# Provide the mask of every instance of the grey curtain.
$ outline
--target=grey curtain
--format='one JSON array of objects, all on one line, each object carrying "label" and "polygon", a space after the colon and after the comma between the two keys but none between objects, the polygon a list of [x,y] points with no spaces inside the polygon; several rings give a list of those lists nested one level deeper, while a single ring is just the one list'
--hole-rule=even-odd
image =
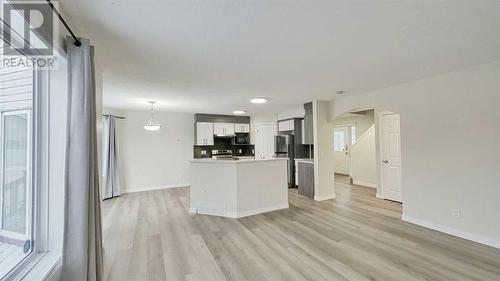
[{"label": "grey curtain", "polygon": [[67,112],[68,116],[65,173],[65,214],[62,279],[66,281],[99,281],[103,279],[102,271],[103,265],[102,237],[99,188],[99,176],[97,156],[96,107],[93,50],[88,39],[81,39],[82,45],[78,47],[73,44],[73,40],[69,36],[66,40],[67,46],[68,70],[68,95]]},{"label": "grey curtain", "polygon": [[121,195],[120,169],[119,168],[118,155],[116,139],[116,128],[115,124],[116,119],[115,116],[110,114],[106,119],[104,123],[103,130],[103,167],[104,199],[112,198]]}]

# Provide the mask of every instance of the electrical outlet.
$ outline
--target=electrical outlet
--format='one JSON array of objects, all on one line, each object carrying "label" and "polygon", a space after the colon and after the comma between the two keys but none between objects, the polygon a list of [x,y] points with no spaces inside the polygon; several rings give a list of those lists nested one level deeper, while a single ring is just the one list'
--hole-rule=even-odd
[{"label": "electrical outlet", "polygon": [[460,218],[461,217],[461,213],[460,209],[456,208],[455,208],[453,209],[452,210],[452,216],[456,218]]}]

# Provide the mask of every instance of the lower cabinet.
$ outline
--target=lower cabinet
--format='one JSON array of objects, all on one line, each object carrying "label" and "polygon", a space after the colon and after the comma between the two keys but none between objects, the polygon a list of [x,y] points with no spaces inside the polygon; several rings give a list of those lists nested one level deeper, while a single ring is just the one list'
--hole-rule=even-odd
[{"label": "lower cabinet", "polygon": [[308,197],[312,199],[314,198],[314,163],[304,162],[300,162],[299,160],[298,165],[298,193],[301,195]]}]

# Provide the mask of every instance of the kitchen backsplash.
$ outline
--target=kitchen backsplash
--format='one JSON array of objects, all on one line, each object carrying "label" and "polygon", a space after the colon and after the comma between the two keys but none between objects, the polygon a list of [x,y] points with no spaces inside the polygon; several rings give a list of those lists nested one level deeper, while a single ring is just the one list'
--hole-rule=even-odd
[{"label": "kitchen backsplash", "polygon": [[214,138],[214,146],[196,146],[198,145],[193,146],[193,158],[209,158],[212,156],[211,153],[212,150],[231,150],[234,156],[255,156],[254,149],[255,145],[233,145],[231,138]]}]

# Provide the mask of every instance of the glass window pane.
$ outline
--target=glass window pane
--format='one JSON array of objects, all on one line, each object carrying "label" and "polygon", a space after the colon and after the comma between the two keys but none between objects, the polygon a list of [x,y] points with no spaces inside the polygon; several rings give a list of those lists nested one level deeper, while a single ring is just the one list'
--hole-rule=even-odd
[{"label": "glass window pane", "polygon": [[351,145],[355,144],[357,139],[356,134],[356,128],[357,127],[353,126],[351,128],[350,126],[351,141]]},{"label": "glass window pane", "polygon": [[0,262],[0,278],[13,268],[31,252],[33,246],[31,242],[31,207],[32,207],[30,178],[30,140],[30,114],[26,111],[18,111],[16,112],[5,112],[2,114],[1,131],[2,135],[1,156],[1,195],[0,246],[0,256],[4,257]]},{"label": "glass window pane", "polygon": [[344,131],[334,131],[334,151],[343,151],[345,146],[345,140]]},{"label": "glass window pane", "polygon": [[7,115],[4,118],[4,128],[3,132],[4,136],[3,147],[3,173],[2,177],[3,191],[3,196],[2,229],[21,234],[26,234],[27,226],[26,227],[27,213],[27,161],[28,139],[27,129],[28,123],[28,114]]}]

